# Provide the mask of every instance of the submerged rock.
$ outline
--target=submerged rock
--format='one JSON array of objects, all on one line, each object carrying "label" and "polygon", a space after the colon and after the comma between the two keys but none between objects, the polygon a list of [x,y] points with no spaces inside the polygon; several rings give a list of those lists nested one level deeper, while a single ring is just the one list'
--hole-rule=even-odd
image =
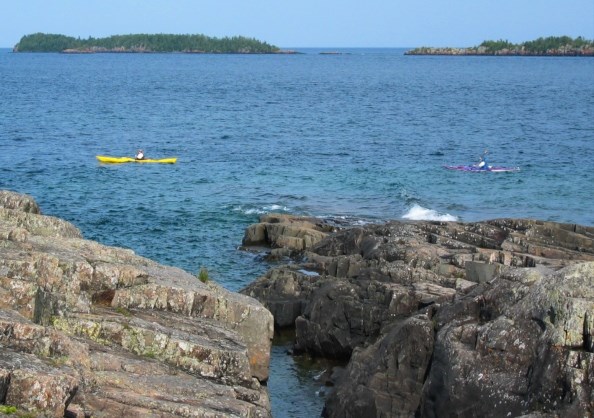
[{"label": "submerged rock", "polygon": [[514,416],[533,413],[573,414],[582,411],[591,415],[594,396],[592,335],[594,331],[594,227],[519,219],[499,219],[485,222],[389,222],[385,224],[346,228],[329,235],[310,248],[294,253],[291,264],[276,267],[241,292],[260,299],[274,314],[276,327],[294,326],[296,333],[295,352],[304,351],[313,355],[351,360],[327,399],[324,415],[328,417],[390,416]]},{"label": "submerged rock", "polygon": [[124,416],[221,416],[270,417],[270,407],[266,389],[260,385],[267,380],[273,327],[273,317],[257,300],[228,291],[212,282],[206,284],[180,269],[161,265],[121,248],[109,247],[83,239],[77,229],[65,221],[41,215],[36,207],[27,199],[11,192],[0,192],[0,201],[7,207],[0,207],[0,403],[15,406],[20,411],[41,416],[90,416],[101,417]]}]

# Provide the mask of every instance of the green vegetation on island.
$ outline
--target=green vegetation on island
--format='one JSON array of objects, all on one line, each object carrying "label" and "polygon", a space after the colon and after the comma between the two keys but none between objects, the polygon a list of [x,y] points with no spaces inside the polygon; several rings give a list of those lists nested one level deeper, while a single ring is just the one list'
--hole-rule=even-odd
[{"label": "green vegetation on island", "polygon": [[37,33],[23,36],[14,48],[13,52],[55,52],[78,53],[111,52],[161,53],[167,52],[204,53],[231,53],[256,54],[277,53],[281,52],[279,48],[258,40],[241,36],[218,38],[199,34],[189,35],[161,34],[142,34],[116,35],[104,38],[95,38],[91,37],[84,39],[57,34]]},{"label": "green vegetation on island", "polygon": [[594,41],[585,39],[581,36],[574,39],[568,36],[562,36],[560,37],[541,37],[535,40],[525,42],[518,44],[514,44],[506,40],[499,40],[495,41],[489,40],[482,42],[479,46],[464,48],[443,47],[439,48],[427,47],[416,48],[405,53],[407,55],[476,55],[529,56],[594,56]]}]

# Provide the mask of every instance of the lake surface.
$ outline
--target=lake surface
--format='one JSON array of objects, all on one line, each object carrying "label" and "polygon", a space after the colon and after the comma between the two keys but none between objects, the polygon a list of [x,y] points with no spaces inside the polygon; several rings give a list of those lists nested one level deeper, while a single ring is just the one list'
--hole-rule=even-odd
[{"label": "lake surface", "polygon": [[[213,279],[230,290],[240,290],[269,268],[252,254],[238,251],[245,228],[267,212],[339,217],[354,223],[379,222],[390,219],[433,219],[471,221],[503,217],[524,217],[594,226],[594,58],[403,56],[403,49],[301,50],[301,55],[269,55],[99,54],[81,55],[11,53],[0,49],[0,188],[33,195],[46,215],[58,216],[76,224],[86,238],[134,250],[137,254],[196,273],[205,266]],[[319,415],[324,401],[313,378],[324,366],[285,355],[289,342],[283,340],[274,347],[269,388],[275,417],[310,417]],[[176,165],[101,165],[95,155],[132,156],[139,147],[151,158],[178,156]],[[518,173],[470,173],[447,171],[441,165],[473,164],[488,147],[490,164],[521,167]]]}]

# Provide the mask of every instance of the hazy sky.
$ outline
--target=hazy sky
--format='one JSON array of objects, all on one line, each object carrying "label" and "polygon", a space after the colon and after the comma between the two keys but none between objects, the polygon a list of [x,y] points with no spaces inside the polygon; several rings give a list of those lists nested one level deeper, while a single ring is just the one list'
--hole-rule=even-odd
[{"label": "hazy sky", "polygon": [[218,37],[241,35],[258,39],[283,48],[296,47],[403,47],[428,46],[474,46],[485,40],[505,39],[515,43],[536,39],[541,36],[581,36],[594,40],[594,0],[297,0],[293,1],[271,0],[0,0],[0,47],[13,47],[23,35],[39,32],[63,34],[83,38],[135,33],[201,34]]}]

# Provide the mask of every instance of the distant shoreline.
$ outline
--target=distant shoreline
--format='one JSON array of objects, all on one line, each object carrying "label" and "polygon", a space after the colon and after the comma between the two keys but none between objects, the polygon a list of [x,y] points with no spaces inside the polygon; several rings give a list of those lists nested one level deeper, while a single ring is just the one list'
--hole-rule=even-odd
[{"label": "distant shoreline", "polygon": [[[214,38],[199,34],[193,35],[147,34],[115,35],[103,38],[90,38],[84,39],[56,34],[35,33],[30,35],[25,35],[11,50],[16,53],[31,52],[75,54],[103,54],[107,53],[120,54],[153,54],[157,53],[192,54],[269,54],[291,55],[304,53],[293,49],[283,49],[255,39],[240,36],[220,38]],[[581,37],[573,38],[566,36],[541,38],[519,44],[513,44],[506,40],[486,41],[475,47],[392,47],[387,49],[404,49],[403,55],[483,56],[594,57],[594,41]],[[325,48],[309,47],[318,50],[319,55],[350,55],[349,49],[386,49],[386,47],[334,48]]]},{"label": "distant shoreline", "polygon": [[230,54],[267,54],[288,53],[273,45],[251,38],[239,36],[221,38],[209,37],[201,34],[189,35],[159,34],[142,34],[116,35],[103,38],[94,38],[90,37],[86,39],[76,38],[59,34],[34,33],[36,34],[26,35],[13,47],[13,52],[47,52],[77,54],[100,53],[185,53],[202,54],[207,53]]},{"label": "distant shoreline", "polygon": [[465,48],[443,47],[424,47],[416,48],[406,52],[405,55],[440,55],[463,56],[544,56],[557,57],[572,56],[570,57],[583,56],[590,57],[594,56],[594,41],[585,39],[580,37],[574,39],[566,36],[554,37],[541,38],[519,44],[514,44],[505,40],[493,41],[485,41],[478,46]]},{"label": "distant shoreline", "polygon": [[474,50],[473,48],[418,48],[410,51],[406,51],[403,55],[423,55],[446,56],[514,56],[537,57],[594,57],[594,49],[583,51],[556,51],[538,53],[522,51],[505,51],[487,52]]},{"label": "distant shoreline", "polygon": [[[188,50],[180,51],[160,51],[138,50],[131,49],[127,50],[115,49],[90,48],[86,49],[68,49],[57,52],[61,54],[204,54],[277,54],[298,54],[298,51],[288,50],[281,50],[270,52],[223,52],[201,51]],[[24,52],[22,51],[13,51],[16,52]]]}]

